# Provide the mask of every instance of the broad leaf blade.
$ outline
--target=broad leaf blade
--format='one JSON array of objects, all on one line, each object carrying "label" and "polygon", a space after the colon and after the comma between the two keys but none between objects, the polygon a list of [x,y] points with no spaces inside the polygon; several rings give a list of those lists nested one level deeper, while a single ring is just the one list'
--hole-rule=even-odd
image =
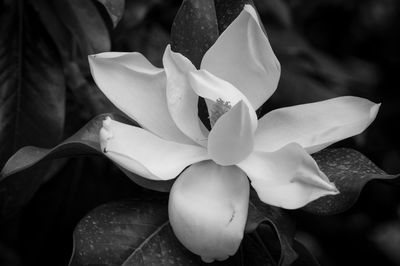
[{"label": "broad leaf blade", "polygon": [[218,38],[218,28],[214,4],[214,0],[184,0],[174,20],[171,31],[171,47],[173,51],[178,52],[184,55],[198,68],[205,53]]},{"label": "broad leaf blade", "polygon": [[356,201],[364,186],[370,181],[375,179],[380,180],[398,179],[398,175],[389,175],[380,169],[361,153],[351,149],[339,148],[341,149],[326,149],[313,155],[320,168],[337,187],[340,192],[338,195],[330,196],[325,196],[310,203],[303,208],[302,209],[308,212],[321,215],[331,215],[345,211],[351,207]]},{"label": "broad leaf blade", "polygon": [[[173,51],[181,53],[185,56],[199,69],[203,57],[206,52],[216,41],[219,35],[218,26],[214,2],[213,0],[184,0],[178,12],[175,17],[171,30],[171,47]],[[201,120],[206,126],[210,128],[207,108],[204,99],[199,98],[199,116]]]},{"label": "broad leaf blade", "polygon": [[[129,123],[127,119],[120,116],[108,114],[103,114],[93,119],[75,134],[58,145],[51,149],[47,149],[30,146],[25,147],[21,149],[10,158],[0,173],[0,216],[7,216],[19,210],[23,205],[27,203],[43,182],[44,176],[38,167],[42,162],[60,158],[87,155],[101,155],[99,140],[99,132],[103,121],[106,116],[112,116],[113,118],[122,122]],[[130,179],[142,186],[150,189],[162,191],[169,191],[173,181],[157,181],[147,180],[140,176],[124,171]]]},{"label": "broad leaf blade", "polygon": [[65,87],[63,73],[59,58],[54,46],[49,40],[43,27],[38,20],[34,11],[25,1],[8,1],[3,4],[0,14],[0,35],[8,38],[0,38],[0,162],[0,166],[4,165],[8,157],[21,147],[27,145],[36,145],[48,147],[58,142],[62,136],[65,111]]},{"label": "broad leaf blade", "polygon": [[167,206],[167,201],[149,200],[141,200],[143,199],[106,204],[97,208],[86,216],[78,225],[74,232],[74,250],[70,262],[70,266],[91,265],[180,265],[200,265],[199,259],[184,248],[177,240],[174,236],[168,221]]},{"label": "broad leaf blade", "polygon": [[79,223],[74,232],[74,247],[69,266],[96,265],[107,265],[124,266],[133,265],[137,266],[146,265],[181,265],[185,266],[194,265],[245,266],[243,265],[264,266],[275,265],[265,248],[265,244],[270,241],[270,231],[268,226],[263,225],[260,232],[245,235],[240,248],[235,255],[224,261],[220,262],[216,261],[210,264],[206,264],[196,255],[187,250],[175,237],[168,221],[167,206],[167,201],[162,199],[142,199],[104,204],[92,211]]},{"label": "broad leaf blade", "polygon": [[218,22],[218,28],[220,33],[222,33],[231,23],[241,12],[243,9],[244,5],[249,4],[253,5],[254,6],[253,0],[215,0],[216,13]]},{"label": "broad leaf blade", "polygon": [[81,52],[84,58],[89,54],[105,52],[110,50],[111,44],[109,33],[105,23],[99,12],[99,11],[92,1],[68,0],[61,0],[57,1],[51,1],[51,5],[54,11],[58,16],[64,25],[69,29],[73,36],[75,41],[80,44]]},{"label": "broad leaf blade", "polygon": [[125,6],[125,0],[96,0],[99,2],[103,4],[103,5],[106,9],[113,23],[113,27],[116,27],[118,23],[121,19],[123,15]]}]

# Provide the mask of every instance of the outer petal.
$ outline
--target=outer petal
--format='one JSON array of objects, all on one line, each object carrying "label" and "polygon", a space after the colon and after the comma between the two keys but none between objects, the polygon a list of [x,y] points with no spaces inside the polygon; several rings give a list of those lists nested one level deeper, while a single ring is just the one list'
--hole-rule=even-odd
[{"label": "outer petal", "polygon": [[225,260],[236,252],[242,239],[247,216],[249,197],[249,187],[248,180],[244,173],[238,168],[234,166],[225,167],[217,165],[211,161],[205,161],[191,166],[181,174],[172,187],[169,200],[169,218],[174,232],[177,237],[184,246],[194,253],[200,255],[204,262],[211,262],[214,260]]},{"label": "outer petal", "polygon": [[221,165],[231,165],[236,164],[244,159],[253,151],[254,141],[253,133],[251,127],[251,121],[247,107],[241,100],[229,111],[219,118],[209,134],[208,143],[208,153],[215,162]]},{"label": "outer petal", "polygon": [[316,152],[326,147],[335,142],[358,134],[362,132],[370,125],[377,115],[380,105],[359,97],[345,96],[319,102],[278,109],[267,114],[259,120],[259,125],[256,132],[255,145],[255,149],[261,151],[273,151],[279,149],[285,145],[292,142],[298,143],[302,146],[310,153]]},{"label": "outer petal", "polygon": [[92,75],[98,86],[109,99],[115,105],[122,111],[136,121],[143,127],[168,140],[178,141],[184,143],[193,143],[190,139],[185,136],[176,126],[171,117],[168,110],[165,89],[166,85],[165,74],[163,70],[153,66],[140,53],[104,53],[90,56],[89,57],[90,68]]},{"label": "outer petal", "polygon": [[190,61],[181,54],[172,52],[170,47],[168,44],[163,57],[163,62],[167,79],[167,87],[166,91],[168,104],[168,108],[173,119],[179,129],[189,137],[201,145],[205,146],[207,142],[207,135],[208,131],[198,117],[198,95],[192,90],[188,80],[188,72],[196,70],[196,69]]},{"label": "outer petal", "polygon": [[164,140],[149,132],[141,128],[131,126],[115,121],[108,117],[104,122],[100,134],[101,147],[105,155],[125,169],[150,179],[157,180],[167,180],[172,179],[179,175],[187,166],[200,161],[208,159],[207,153],[204,148],[197,146],[178,143]]},{"label": "outer petal", "polygon": [[255,109],[259,108],[276,90],[280,75],[280,64],[273,52],[269,42],[260,25],[256,12],[252,6],[246,5],[240,14],[221,35],[213,46],[207,52],[204,56],[202,61],[201,68],[209,71],[215,75],[231,83],[245,94],[252,104]]},{"label": "outer petal", "polygon": [[199,71],[194,71],[189,74],[189,80],[193,90],[200,96],[206,99],[207,106],[210,114],[212,110],[212,106],[219,98],[225,102],[229,102],[232,106],[236,105],[239,101],[243,101],[243,102],[247,107],[251,120],[252,131],[254,132],[257,127],[257,116],[254,109],[249,101],[244,94],[243,94],[231,84],[213,75],[204,69]]},{"label": "outer petal", "polygon": [[254,152],[245,160],[238,164],[241,169],[246,172],[251,181],[251,183],[261,200],[268,204],[288,209],[294,209],[299,208],[316,199],[323,196],[337,194],[338,192],[334,184],[330,182],[323,172],[321,172],[313,158],[298,144],[292,143],[277,151],[269,153],[263,152]]}]

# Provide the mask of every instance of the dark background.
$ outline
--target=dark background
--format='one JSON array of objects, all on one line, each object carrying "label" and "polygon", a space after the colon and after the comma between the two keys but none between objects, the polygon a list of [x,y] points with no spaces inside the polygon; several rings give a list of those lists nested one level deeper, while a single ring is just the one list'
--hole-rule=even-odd
[{"label": "dark background", "polygon": [[[366,132],[352,139],[341,142],[335,146],[356,148],[388,173],[400,173],[400,138],[399,134],[400,108],[399,80],[400,60],[400,2],[396,0],[257,0],[255,3],[266,28],[273,48],[282,66],[282,77],[277,92],[262,109],[262,113],[278,107],[320,100],[342,95],[360,96],[383,104],[376,120]],[[13,217],[0,221],[0,265],[67,265],[72,249],[72,233],[76,225],[85,214],[97,206],[108,201],[140,196],[148,192],[133,183],[115,168],[111,162],[101,157],[83,157],[56,161],[51,179],[43,185],[28,204]],[[350,210],[342,214],[328,217],[317,217],[297,211],[291,212],[292,218],[296,220],[299,232],[297,238],[310,249],[323,265],[400,265],[400,190],[374,181],[364,189],[358,203]],[[169,42],[169,34],[174,17],[181,1],[141,0],[127,0],[123,18],[115,29],[100,5],[96,3],[110,33],[111,51],[137,51],[143,53],[154,65],[161,66],[162,53]],[[87,69],[86,54],[76,52],[72,61],[63,65],[66,82],[66,115],[64,137],[68,137],[96,114],[113,111],[112,107],[97,90]],[[30,2],[25,0],[32,22],[41,10],[29,8]],[[8,1],[0,1],[0,18],[7,16],[1,8]],[[44,31],[38,30],[32,33],[47,35]],[[7,38],[2,31],[1,39]]]}]

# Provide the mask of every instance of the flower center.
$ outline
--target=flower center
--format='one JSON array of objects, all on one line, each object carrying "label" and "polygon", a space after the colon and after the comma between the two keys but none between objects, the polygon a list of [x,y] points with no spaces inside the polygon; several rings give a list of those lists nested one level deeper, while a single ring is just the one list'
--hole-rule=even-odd
[{"label": "flower center", "polygon": [[211,127],[213,127],[219,118],[224,114],[229,111],[232,107],[229,101],[223,101],[220,97],[213,105],[211,108],[210,113],[209,119],[210,121]]}]

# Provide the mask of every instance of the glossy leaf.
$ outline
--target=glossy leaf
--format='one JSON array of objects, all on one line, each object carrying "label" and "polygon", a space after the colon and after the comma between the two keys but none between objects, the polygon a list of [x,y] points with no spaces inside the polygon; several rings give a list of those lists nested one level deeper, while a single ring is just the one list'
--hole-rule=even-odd
[{"label": "glossy leaf", "polygon": [[357,200],[364,186],[371,180],[397,180],[399,179],[398,175],[389,175],[379,168],[362,154],[354,150],[342,148],[340,149],[326,149],[313,155],[320,168],[336,186],[340,192],[339,194],[332,196],[326,196],[312,202],[307,205],[302,209],[308,212],[321,215],[331,215],[345,211],[351,207]]},{"label": "glossy leaf", "polygon": [[[79,223],[74,232],[74,247],[69,266],[96,265],[166,265],[205,265],[198,256],[193,254],[180,244],[173,232],[168,221],[167,202],[161,199],[146,200],[142,199],[104,204],[92,211]],[[263,224],[258,230],[245,235],[241,246],[236,254],[225,261],[212,263],[207,265],[243,266],[247,265],[260,266],[277,265],[272,259],[267,246],[271,243],[270,238],[274,234],[269,225]]]},{"label": "glossy leaf", "polygon": [[[219,36],[217,20],[215,11],[214,0],[184,0],[178,12],[175,17],[171,30],[171,47],[174,52],[178,52],[184,55],[199,69],[204,53],[212,46]],[[199,102],[199,117],[204,124],[210,128],[207,108],[204,100],[200,97]]]},{"label": "glossy leaf", "polygon": [[98,1],[103,4],[103,5],[106,9],[113,23],[113,26],[116,27],[118,23],[121,19],[123,15],[124,11],[125,4],[125,0],[96,0]]},{"label": "glossy leaf", "polygon": [[7,38],[0,38],[0,160],[0,166],[4,165],[5,161],[18,149],[26,145],[37,145],[46,147],[56,144],[60,139],[63,132],[65,109],[65,83],[59,57],[52,42],[50,42],[43,26],[37,18],[36,14],[31,6],[23,1],[8,1],[2,5],[0,13],[0,36],[7,36]]},{"label": "glossy leaf", "polygon": [[171,47],[173,51],[178,52],[186,56],[198,69],[205,53],[218,37],[218,29],[215,11],[214,2],[213,0],[184,0],[174,20],[171,31]]},{"label": "glossy leaf", "polygon": [[220,33],[222,33],[231,23],[240,13],[243,9],[244,5],[249,4],[253,5],[254,6],[253,0],[215,0],[215,6],[218,23],[218,28]]},{"label": "glossy leaf", "polygon": [[129,201],[106,204],[97,208],[86,216],[78,225],[74,232],[74,247],[72,256],[69,265],[73,266],[88,265],[180,265],[199,265],[199,259],[181,246],[177,239],[174,236],[168,221],[167,204],[165,201],[147,201],[142,199]]},{"label": "glossy leaf", "polygon": [[[85,126],[72,136],[53,148],[48,149],[31,146],[27,146],[22,148],[9,159],[0,173],[0,216],[6,216],[18,210],[25,204],[26,204],[43,182],[45,177],[41,173],[38,178],[33,178],[38,170],[38,165],[45,161],[61,158],[86,155],[101,155],[99,140],[98,136],[103,119],[110,114],[105,114],[97,117],[88,122]],[[172,185],[173,181],[164,182],[160,181],[152,181],[131,173],[124,171],[130,179],[142,186],[153,190],[168,191]],[[128,122],[124,117],[114,115],[113,118],[122,122]]]},{"label": "glossy leaf", "polygon": [[[266,224],[272,228],[274,232],[274,238],[278,238],[274,246],[279,246],[277,260],[280,265],[290,265],[297,257],[296,253],[292,247],[292,243],[295,231],[294,225],[283,211],[283,210],[277,207],[272,206],[262,203],[253,189],[251,192],[248,215],[245,231],[247,233],[253,233],[261,224]],[[270,242],[272,242],[271,238]]]}]

